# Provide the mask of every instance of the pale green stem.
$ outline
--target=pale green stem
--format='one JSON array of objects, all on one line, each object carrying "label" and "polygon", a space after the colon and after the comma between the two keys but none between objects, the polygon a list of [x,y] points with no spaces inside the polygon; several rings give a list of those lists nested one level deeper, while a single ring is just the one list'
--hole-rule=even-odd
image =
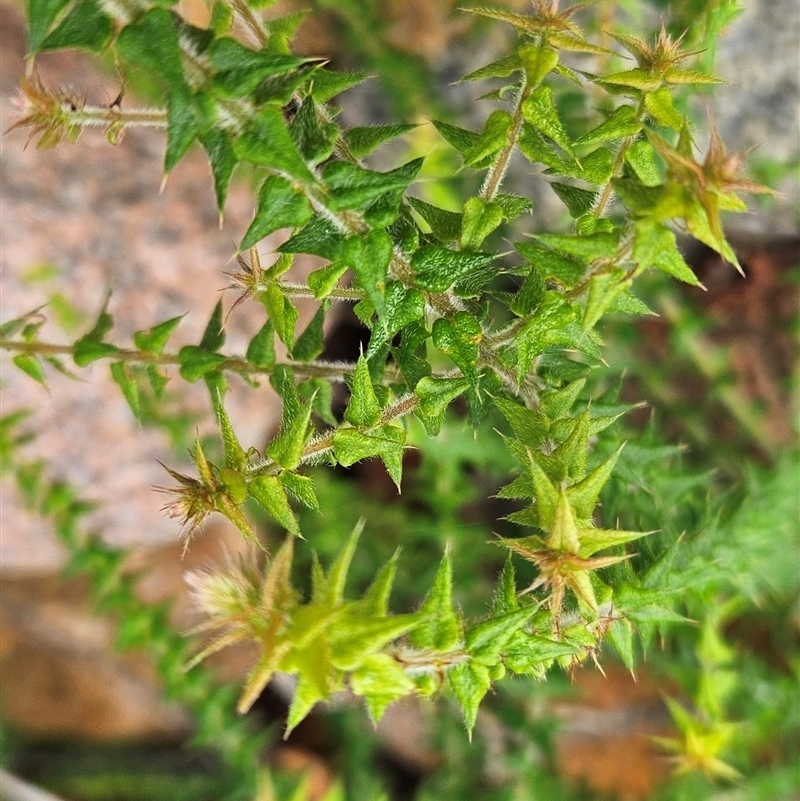
[{"label": "pale green stem", "polygon": [[[413,393],[407,393],[396,400],[384,409],[376,426],[365,429],[366,434],[374,430],[414,411],[419,406],[419,398]],[[303,449],[300,459],[300,464],[306,464],[314,461],[333,448],[335,435],[339,428],[331,428],[314,436],[308,441]],[[248,465],[246,469],[246,475],[250,478],[279,471],[279,467],[272,459],[263,458]]]},{"label": "pale green stem", "polygon": [[493,200],[500,188],[508,168],[511,157],[518,141],[523,121],[522,105],[531,91],[523,77],[517,97],[511,125],[507,133],[507,140],[488,172],[485,178],[479,194],[480,198],[487,202]]},{"label": "pale green stem", "polygon": [[[258,367],[241,358],[230,356],[217,369],[242,375],[269,375],[282,366],[289,368],[300,377],[307,378],[317,377],[339,382],[343,382],[346,376],[354,375],[356,365],[348,362],[335,362],[317,361],[305,362],[290,360],[276,362],[269,368]],[[46,357],[73,356],[74,346],[39,342],[25,342],[0,339],[0,349],[27,355]],[[128,349],[118,349],[106,358],[110,361],[120,361],[134,364],[168,366],[179,366],[181,362],[177,354],[164,354],[158,355],[144,351]],[[396,368],[387,367],[391,379],[399,379],[400,375]]]},{"label": "pale green stem", "polygon": [[167,113],[165,109],[155,108],[135,108],[122,110],[115,107],[99,106],[85,106],[81,108],[74,109],[68,104],[61,104],[61,112],[65,119],[65,123],[70,126],[75,125],[82,127],[107,127],[113,125],[151,127],[167,129]]}]

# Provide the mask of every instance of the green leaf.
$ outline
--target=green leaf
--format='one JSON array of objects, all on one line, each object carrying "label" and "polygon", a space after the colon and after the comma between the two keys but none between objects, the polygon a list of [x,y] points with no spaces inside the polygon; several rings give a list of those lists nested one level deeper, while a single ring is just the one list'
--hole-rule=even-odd
[{"label": "green leaf", "polygon": [[94,52],[99,52],[106,46],[113,32],[111,19],[105,14],[101,5],[97,0],[77,0],[66,16],[55,29],[48,35],[37,49],[41,51],[71,48],[81,48]]},{"label": "green leaf", "polygon": [[206,377],[217,422],[222,437],[225,462],[226,467],[239,471],[243,470],[247,462],[246,455],[234,431],[227,413],[223,405],[224,389],[217,378],[222,379],[219,374],[210,374]]},{"label": "green leaf", "polygon": [[278,285],[274,283],[270,283],[260,297],[263,304],[279,338],[287,347],[291,351],[294,345],[294,330],[299,315],[297,310],[288,297],[283,293]]},{"label": "green leaf", "polygon": [[625,159],[641,182],[648,187],[658,186],[662,181],[656,162],[655,151],[652,145],[644,138],[633,143],[625,152]]},{"label": "green leaf", "polygon": [[601,491],[611,476],[623,446],[621,446],[616,452],[581,480],[567,488],[566,492],[578,518],[583,519],[591,519]]},{"label": "green leaf", "polygon": [[441,241],[446,242],[458,240],[461,234],[462,222],[462,215],[454,212],[439,208],[414,197],[408,197],[407,201],[411,206],[423,219],[429,225],[434,236]]},{"label": "green leaf", "polygon": [[494,202],[501,206],[505,220],[510,222],[523,214],[531,212],[533,207],[533,203],[530,199],[511,194],[499,193],[494,197]]},{"label": "green leaf", "polygon": [[289,734],[309,713],[317,702],[326,698],[330,692],[328,687],[330,667],[326,644],[322,643],[316,644],[302,651],[295,650],[291,657],[291,670],[298,673],[298,680],[287,717],[285,736]]},{"label": "green leaf", "polygon": [[343,466],[347,467],[363,459],[379,456],[384,463],[390,476],[399,488],[402,471],[402,452],[405,441],[405,432],[396,426],[384,425],[367,434],[354,428],[339,428],[334,435],[333,450],[337,461]]},{"label": "green leaf", "polygon": [[581,557],[588,558],[598,551],[630,542],[649,535],[655,532],[646,532],[600,529],[582,529],[580,535],[580,548],[578,552]]},{"label": "green leaf", "polygon": [[318,103],[324,103],[345,90],[364,82],[368,77],[365,73],[345,72],[324,69],[315,73],[310,93]]},{"label": "green leaf", "polygon": [[172,334],[178,326],[183,318],[183,314],[162,322],[145,331],[139,331],[134,334],[134,343],[139,350],[145,351],[157,355],[161,355],[166,344]]},{"label": "green leaf", "polygon": [[274,328],[270,320],[267,321],[251,340],[248,346],[245,357],[248,362],[256,367],[266,370],[270,369],[274,365],[276,360],[276,356],[274,344]]},{"label": "green leaf", "polygon": [[543,80],[558,64],[559,58],[557,51],[547,45],[535,46],[526,43],[518,49],[517,53],[526,75],[528,86],[532,89],[537,88]]},{"label": "green leaf", "polygon": [[222,299],[217,303],[207,324],[199,345],[200,348],[209,351],[216,351],[225,343],[225,334],[223,324],[223,312]]},{"label": "green leaf", "polygon": [[461,622],[453,610],[452,601],[452,566],[449,552],[445,552],[438,569],[431,589],[416,614],[419,623],[409,635],[410,645],[420,649],[431,649],[442,652],[454,649],[459,644],[462,634]]},{"label": "green leaf", "polygon": [[239,250],[244,251],[253,246],[270,234],[280,229],[301,227],[308,222],[312,214],[310,205],[303,194],[297,191],[289,180],[275,175],[267,177],[260,190],[258,206],[255,216],[242,241]]},{"label": "green leaf", "polygon": [[95,339],[88,335],[75,342],[73,349],[73,359],[76,365],[80,367],[84,367],[97,360],[110,357],[118,352],[118,347]]},{"label": "green leaf", "polygon": [[490,78],[507,77],[516,71],[524,68],[521,60],[519,54],[515,52],[510,55],[492,62],[470,73],[461,79],[462,82],[466,82]]},{"label": "green leaf", "polygon": [[355,427],[371,427],[377,424],[380,419],[381,411],[373,386],[367,361],[362,355],[358,360],[353,380],[350,400],[344,414],[344,419]]},{"label": "green leaf", "polygon": [[415,615],[399,615],[374,619],[348,615],[343,615],[328,629],[328,636],[331,643],[331,661],[336,668],[346,671],[357,669],[369,655],[375,653],[414,627],[418,623]]},{"label": "green leaf", "polygon": [[642,68],[635,68],[628,71],[618,72],[603,76],[595,80],[599,83],[632,88],[644,92],[651,92],[659,88],[663,83],[663,78],[658,74]]},{"label": "green leaf", "polygon": [[337,606],[343,602],[346,579],[359,539],[364,527],[365,522],[363,518],[357,522],[332,566],[328,576],[325,595],[320,599],[323,604],[330,606]]},{"label": "green leaf", "polygon": [[591,427],[590,409],[586,409],[580,416],[569,421],[569,433],[554,452],[552,456],[564,465],[569,476],[575,479],[582,479],[585,473],[587,448]]},{"label": "green leaf", "polygon": [[291,123],[290,132],[300,152],[305,159],[316,164],[326,160],[332,153],[339,135],[339,127],[332,123],[324,122],[319,118],[314,99],[307,95]]},{"label": "green leaf", "polygon": [[509,552],[499,579],[498,585],[495,591],[492,606],[492,615],[496,617],[502,616],[515,611],[519,608],[519,604],[517,593],[514,568],[511,553]]},{"label": "green leaf", "polygon": [[405,190],[414,179],[422,166],[423,159],[419,158],[388,172],[379,172],[366,169],[345,161],[332,161],[323,169],[323,177],[329,187],[331,195],[328,205],[331,210],[340,211],[351,209],[364,209],[373,201],[393,190]]},{"label": "green leaf", "polygon": [[582,378],[571,382],[561,389],[548,392],[541,398],[541,411],[549,420],[554,421],[567,416],[570,410],[577,400],[586,383],[586,379]]},{"label": "green leaf", "polygon": [[442,121],[434,120],[430,120],[444,139],[464,156],[468,152],[474,148],[480,137],[479,133],[461,128]]},{"label": "green leaf", "polygon": [[286,470],[293,470],[299,465],[303,449],[306,442],[312,409],[312,403],[306,403],[289,417],[285,415],[280,433],[267,447],[267,454]]},{"label": "green leaf", "polygon": [[393,702],[415,691],[415,684],[405,673],[399,663],[388,654],[374,654],[365,658],[363,662],[350,676],[350,688],[354,694],[364,697],[370,717],[376,723],[380,720],[386,708]]},{"label": "green leaf", "polygon": [[556,143],[566,152],[573,156],[573,148],[568,136],[564,129],[555,106],[552,89],[547,86],[540,86],[523,102],[522,110],[525,121]]},{"label": "green leaf", "polygon": [[18,354],[12,358],[13,364],[40,384],[46,387],[46,376],[43,367],[40,362],[35,356],[27,354]]},{"label": "green leaf", "polygon": [[332,263],[311,273],[308,278],[308,283],[314,294],[315,299],[320,300],[329,296],[336,287],[341,277],[348,269],[348,265],[343,262],[332,262]]},{"label": "green leaf", "polygon": [[641,130],[642,126],[637,118],[636,111],[632,106],[623,105],[614,110],[606,120],[598,126],[582,136],[575,142],[575,146],[582,146],[595,145],[617,140],[627,136],[633,136]]},{"label": "green leaf", "polygon": [[314,490],[313,482],[311,478],[287,471],[282,471],[278,477],[287,494],[308,508],[314,510],[319,510],[319,503]]},{"label": "green leaf", "polygon": [[544,471],[528,449],[528,462],[526,466],[536,493],[536,502],[540,527],[547,531],[553,526],[559,501],[559,493]]},{"label": "green leaf", "polygon": [[373,230],[363,237],[359,236],[350,237],[346,242],[341,260],[351,268],[357,279],[359,285],[366,293],[381,320],[385,319],[385,309],[384,296],[389,265],[393,247],[391,239],[385,231]]},{"label": "green leaf", "polygon": [[361,600],[361,604],[365,614],[379,617],[388,615],[389,607],[389,600],[396,573],[398,557],[400,552],[398,548],[389,561],[383,565]]},{"label": "green leaf", "polygon": [[570,216],[576,219],[590,212],[594,204],[596,197],[596,193],[567,184],[555,182],[551,182],[550,186],[566,206]]},{"label": "green leaf", "polygon": [[284,487],[277,476],[262,475],[254,478],[249,482],[247,488],[248,494],[258,502],[270,515],[277,523],[289,531],[294,536],[301,536],[301,534],[297,520],[289,504]]},{"label": "green leaf", "polygon": [[630,279],[625,280],[626,272],[620,269],[612,272],[592,275],[589,281],[589,289],[582,322],[582,328],[584,332],[591,330],[604,314],[620,293],[626,290],[630,284]]},{"label": "green leaf", "polygon": [[686,124],[686,118],[675,108],[670,90],[665,87],[644,94],[644,105],[650,115],[660,124],[676,131],[682,130]]},{"label": "green leaf", "polygon": [[328,220],[315,214],[305,227],[277,249],[282,253],[304,253],[319,256],[333,261],[338,258],[344,246],[345,238]]},{"label": "green leaf", "polygon": [[483,336],[481,325],[473,315],[465,311],[454,313],[452,320],[438,317],[432,328],[432,340],[434,345],[454,362],[473,386],[477,385],[477,373],[476,364],[479,350],[479,346]]},{"label": "green leaf", "polygon": [[600,232],[586,236],[579,236],[555,234],[539,234],[533,237],[535,241],[556,252],[582,259],[588,262],[597,258],[609,258],[615,254],[618,246],[618,238],[616,234]]},{"label": "green leaf", "polygon": [[178,88],[172,87],[168,97],[167,106],[167,143],[164,166],[164,172],[169,174],[198,136],[201,130],[195,112],[194,100],[188,88]]},{"label": "green leaf", "polygon": [[500,661],[501,654],[513,636],[527,624],[538,610],[538,605],[529,605],[500,616],[491,618],[478,624],[467,630],[465,638],[465,648],[475,661],[488,667],[495,665]]},{"label": "green leaf", "polygon": [[420,288],[436,292],[443,292],[450,288],[453,284],[473,274],[494,260],[494,255],[487,253],[468,253],[460,251],[455,251],[436,245],[427,245],[420,248],[413,254],[411,264],[416,276],[415,281]]},{"label": "green leaf", "polygon": [[168,11],[163,8],[156,7],[150,9],[139,22],[125,26],[117,37],[116,44],[122,58],[126,61],[145,68],[162,80],[172,89],[178,91],[189,91],[183,71],[182,58],[175,27],[175,17]]},{"label": "green leaf", "polygon": [[304,362],[314,360],[325,348],[323,326],[327,309],[323,303],[318,309],[306,328],[297,339],[292,350],[292,358]]},{"label": "green leaf", "polygon": [[135,417],[139,420],[141,413],[140,401],[137,384],[128,365],[124,362],[111,362],[110,369],[113,380],[118,384]]},{"label": "green leaf", "polygon": [[633,635],[633,628],[631,623],[628,619],[622,618],[617,618],[612,623],[606,635],[608,640],[617,653],[628,670],[633,672],[635,664],[634,656]]},{"label": "green leaf", "polygon": [[207,373],[217,369],[228,360],[225,356],[205,349],[198,346],[189,345],[181,348],[178,354],[179,370],[181,377],[192,384],[197,381]]},{"label": "green leaf", "polygon": [[422,422],[429,436],[435,436],[439,433],[445,412],[450,403],[457,397],[465,392],[470,383],[465,378],[456,378],[436,379],[425,376],[418,381],[415,388],[415,392],[419,400],[417,415]]},{"label": "green leaf", "polygon": [[548,431],[548,422],[540,412],[526,408],[516,401],[503,398],[495,398],[494,403],[498,409],[508,422],[518,440],[524,445],[531,448],[538,448],[543,443]]},{"label": "green leaf", "polygon": [[353,127],[346,131],[344,136],[347,147],[353,157],[361,159],[366,156],[383,144],[416,128],[416,124],[408,124],[397,123],[371,126]]},{"label": "green leaf", "polygon": [[28,0],[27,6],[28,26],[28,48],[33,55],[40,50],[43,43],[57,18],[68,5],[70,0]]},{"label": "green leaf", "polygon": [[497,153],[506,143],[508,131],[512,123],[512,117],[507,111],[497,110],[491,113],[482,131],[471,148],[463,154],[465,166],[474,166]]},{"label": "green leaf", "polygon": [[585,263],[579,259],[559,254],[534,243],[527,243],[523,242],[515,244],[515,248],[526,260],[531,266],[531,274],[536,272],[544,279],[554,280],[566,287],[572,287],[582,278],[585,271]]},{"label": "green leaf", "polygon": [[248,96],[265,77],[293,70],[308,61],[294,56],[274,54],[265,49],[259,50],[251,50],[230,37],[223,37],[215,40],[206,53],[214,69],[213,83],[214,91],[219,95],[226,98],[236,98]]},{"label": "green leaf", "polygon": [[288,130],[281,111],[267,106],[252,119],[250,128],[243,133],[235,142],[235,148],[239,158],[264,167],[302,182],[314,183],[316,179],[300,155]]},{"label": "green leaf", "polygon": [[643,267],[653,266],[674,277],[691,285],[702,286],[694,273],[685,261],[679,251],[675,235],[667,226],[648,220],[641,220],[636,223],[634,242],[633,258]]},{"label": "green leaf", "polygon": [[448,671],[448,677],[450,684],[463,711],[464,719],[470,740],[477,716],[479,705],[491,686],[491,681],[488,668],[483,665],[471,661],[456,665]]},{"label": "green leaf", "polygon": [[473,251],[479,248],[487,236],[493,232],[503,221],[503,209],[498,203],[485,201],[477,197],[472,197],[465,204],[462,219],[461,242],[461,249],[469,251]]}]

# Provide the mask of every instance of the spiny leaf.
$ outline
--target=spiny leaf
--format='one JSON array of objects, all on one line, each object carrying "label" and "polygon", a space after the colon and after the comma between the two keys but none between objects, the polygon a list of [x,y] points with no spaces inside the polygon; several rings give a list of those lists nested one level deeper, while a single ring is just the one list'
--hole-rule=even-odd
[{"label": "spiny leaf", "polygon": [[334,435],[333,450],[337,461],[343,466],[347,467],[361,460],[375,456],[380,457],[396,485],[400,486],[402,470],[402,452],[405,441],[405,432],[396,426],[384,425],[366,434],[354,428],[339,428]]},{"label": "spiny leaf", "polygon": [[257,367],[267,370],[275,364],[276,358],[274,343],[274,327],[268,319],[251,340],[248,346],[245,357],[248,362]]},{"label": "spiny leaf", "polygon": [[506,142],[507,133],[512,123],[512,117],[507,111],[497,110],[490,114],[484,128],[471,148],[463,154],[465,166],[473,166],[478,164],[499,151]]},{"label": "spiny leaf", "polygon": [[461,241],[461,249],[469,251],[473,251],[479,248],[487,236],[491,233],[503,222],[503,210],[499,203],[485,201],[480,198],[475,197],[469,199],[465,204],[462,218]]},{"label": "spiny leaf", "polygon": [[547,86],[539,86],[523,103],[522,108],[524,119],[532,126],[551,139],[570,155],[574,155],[573,147],[558,115],[553,97],[552,89]]},{"label": "spiny leaf", "polygon": [[408,197],[407,201],[411,206],[425,221],[429,225],[434,236],[441,241],[446,242],[458,240],[462,226],[462,215],[454,212],[439,208],[414,197]]},{"label": "spiny leaf", "polygon": [[464,719],[470,741],[477,716],[479,705],[491,686],[491,680],[488,668],[474,661],[470,661],[455,665],[448,673],[448,679],[453,690],[463,711]]},{"label": "spiny leaf", "polygon": [[412,693],[415,689],[415,684],[405,673],[399,663],[388,654],[374,654],[367,657],[363,662],[350,676],[350,687],[354,694],[364,697],[370,717],[376,723],[380,720],[386,708],[395,701]]},{"label": "spiny leaf", "polygon": [[567,488],[567,495],[579,519],[590,519],[593,513],[600,493],[611,475],[624,445],[623,444],[615,453],[582,479]]},{"label": "spiny leaf", "polygon": [[325,348],[323,327],[327,309],[327,304],[322,304],[317,310],[308,325],[296,340],[292,352],[292,357],[297,360],[306,362],[314,360]]},{"label": "spiny leaf", "polygon": [[492,262],[495,258],[493,254],[483,253],[468,253],[460,251],[455,251],[436,245],[427,245],[418,249],[413,255],[411,264],[415,272],[415,282],[421,288],[436,292],[444,292],[457,282],[475,274],[479,270]]},{"label": "spiny leaf", "polygon": [[414,129],[416,125],[412,123],[408,124],[395,123],[351,128],[345,133],[345,140],[349,151],[356,158],[362,158],[368,155],[379,146]]},{"label": "spiny leaf", "polygon": [[451,320],[444,318],[437,318],[432,328],[432,340],[435,346],[454,362],[474,387],[477,383],[477,374],[476,365],[480,343],[483,336],[483,332],[479,322],[469,312],[456,312]]},{"label": "spiny leaf", "polygon": [[465,637],[465,648],[476,662],[491,667],[499,662],[502,651],[514,635],[524,627],[531,619],[538,609],[537,605],[529,605],[497,617],[493,617],[474,626],[467,630]]},{"label": "spiny leaf", "polygon": [[416,614],[420,622],[409,635],[409,640],[414,647],[422,649],[434,649],[438,651],[446,651],[455,648],[461,638],[461,624],[452,607],[452,568],[449,551],[446,551],[439,566],[432,587]]},{"label": "spiny leaf", "polygon": [[385,231],[373,230],[363,237],[355,236],[348,238],[341,258],[353,271],[361,288],[365,291],[380,319],[385,319],[385,309],[384,294],[393,245],[390,237]]},{"label": "spiny leaf", "polygon": [[152,353],[156,355],[161,355],[165,346],[171,335],[183,319],[183,315],[169,319],[156,325],[146,331],[139,331],[134,334],[134,343],[138,349]]},{"label": "spiny leaf", "polygon": [[637,118],[635,109],[631,106],[623,105],[614,110],[606,120],[595,128],[576,140],[575,146],[597,145],[608,141],[612,141],[637,134],[643,127]]},{"label": "spiny leaf", "polygon": [[310,402],[305,404],[288,420],[288,426],[285,421],[280,433],[268,446],[267,454],[286,470],[293,470],[299,465],[307,437],[311,414],[313,406]]},{"label": "spiny leaf", "polygon": [[306,224],[310,218],[312,213],[310,205],[303,195],[297,191],[290,181],[277,175],[272,175],[267,178],[261,186],[256,214],[240,245],[239,250],[244,251],[256,244],[270,234],[283,228],[295,228]]},{"label": "spiny leaf", "polygon": [[327,591],[322,601],[329,605],[337,605],[342,603],[344,596],[344,590],[347,574],[361,534],[365,525],[365,519],[361,518],[351,532],[343,548],[332,566],[327,579]]},{"label": "spiny leaf", "polygon": [[451,402],[465,391],[469,385],[465,378],[436,379],[425,376],[418,381],[415,389],[415,393],[419,399],[418,416],[422,421],[429,436],[436,436],[439,432],[445,411]]},{"label": "spiny leaf", "polygon": [[374,390],[367,361],[362,355],[358,360],[354,374],[350,400],[344,414],[345,420],[357,427],[370,427],[377,424],[381,415],[381,409]]},{"label": "spiny leaf", "polygon": [[282,526],[295,536],[301,536],[297,520],[289,504],[285,490],[277,476],[264,475],[253,478],[248,484],[248,494],[260,504],[278,524]]}]

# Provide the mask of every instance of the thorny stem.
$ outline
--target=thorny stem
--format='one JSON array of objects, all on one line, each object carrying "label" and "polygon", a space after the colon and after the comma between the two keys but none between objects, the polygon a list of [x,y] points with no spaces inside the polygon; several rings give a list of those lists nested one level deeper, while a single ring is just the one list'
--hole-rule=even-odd
[{"label": "thorny stem", "polygon": [[[293,370],[298,376],[306,378],[317,377],[343,382],[345,377],[354,374],[356,365],[348,362],[334,361],[330,362],[324,361],[303,362],[291,360],[277,362],[269,368],[258,367],[241,358],[232,356],[227,358],[217,369],[242,375],[269,375],[280,367],[287,367]],[[25,342],[0,339],[0,349],[25,354],[41,356],[73,356],[74,346],[40,342]],[[176,366],[182,364],[178,354],[164,354],[160,355],[132,349],[119,349],[109,356],[110,360],[132,363],[166,366]],[[400,378],[397,368],[387,365],[387,369],[392,380]]]},{"label": "thorny stem", "polygon": [[[377,425],[365,430],[371,431],[390,422],[414,411],[419,404],[419,398],[413,393],[409,393],[400,397],[384,409]],[[301,464],[312,462],[333,448],[334,437],[339,428],[332,428],[320,433],[311,438],[303,449],[300,459]],[[278,467],[272,459],[263,458],[251,464],[246,469],[246,475],[250,478],[269,473]]]},{"label": "thorny stem", "polygon": [[[281,289],[287,296],[299,298],[309,298],[317,300],[314,290],[309,285],[293,282],[278,282]],[[356,302],[365,298],[366,294],[362,290],[347,288],[336,288],[328,293],[327,298],[347,302]]]},{"label": "thorny stem", "polygon": [[531,91],[523,77],[518,94],[510,128],[507,133],[507,141],[486,176],[479,194],[480,198],[487,202],[493,200],[499,190],[508,168],[510,159],[517,144],[523,120],[522,106]]},{"label": "thorny stem", "polygon": [[122,110],[115,106],[85,106],[81,108],[72,108],[68,103],[61,103],[61,113],[67,118],[65,122],[70,126],[75,125],[82,127],[107,127],[113,125],[153,127],[163,129],[167,129],[167,113],[165,109],[157,108],[135,108]]}]

